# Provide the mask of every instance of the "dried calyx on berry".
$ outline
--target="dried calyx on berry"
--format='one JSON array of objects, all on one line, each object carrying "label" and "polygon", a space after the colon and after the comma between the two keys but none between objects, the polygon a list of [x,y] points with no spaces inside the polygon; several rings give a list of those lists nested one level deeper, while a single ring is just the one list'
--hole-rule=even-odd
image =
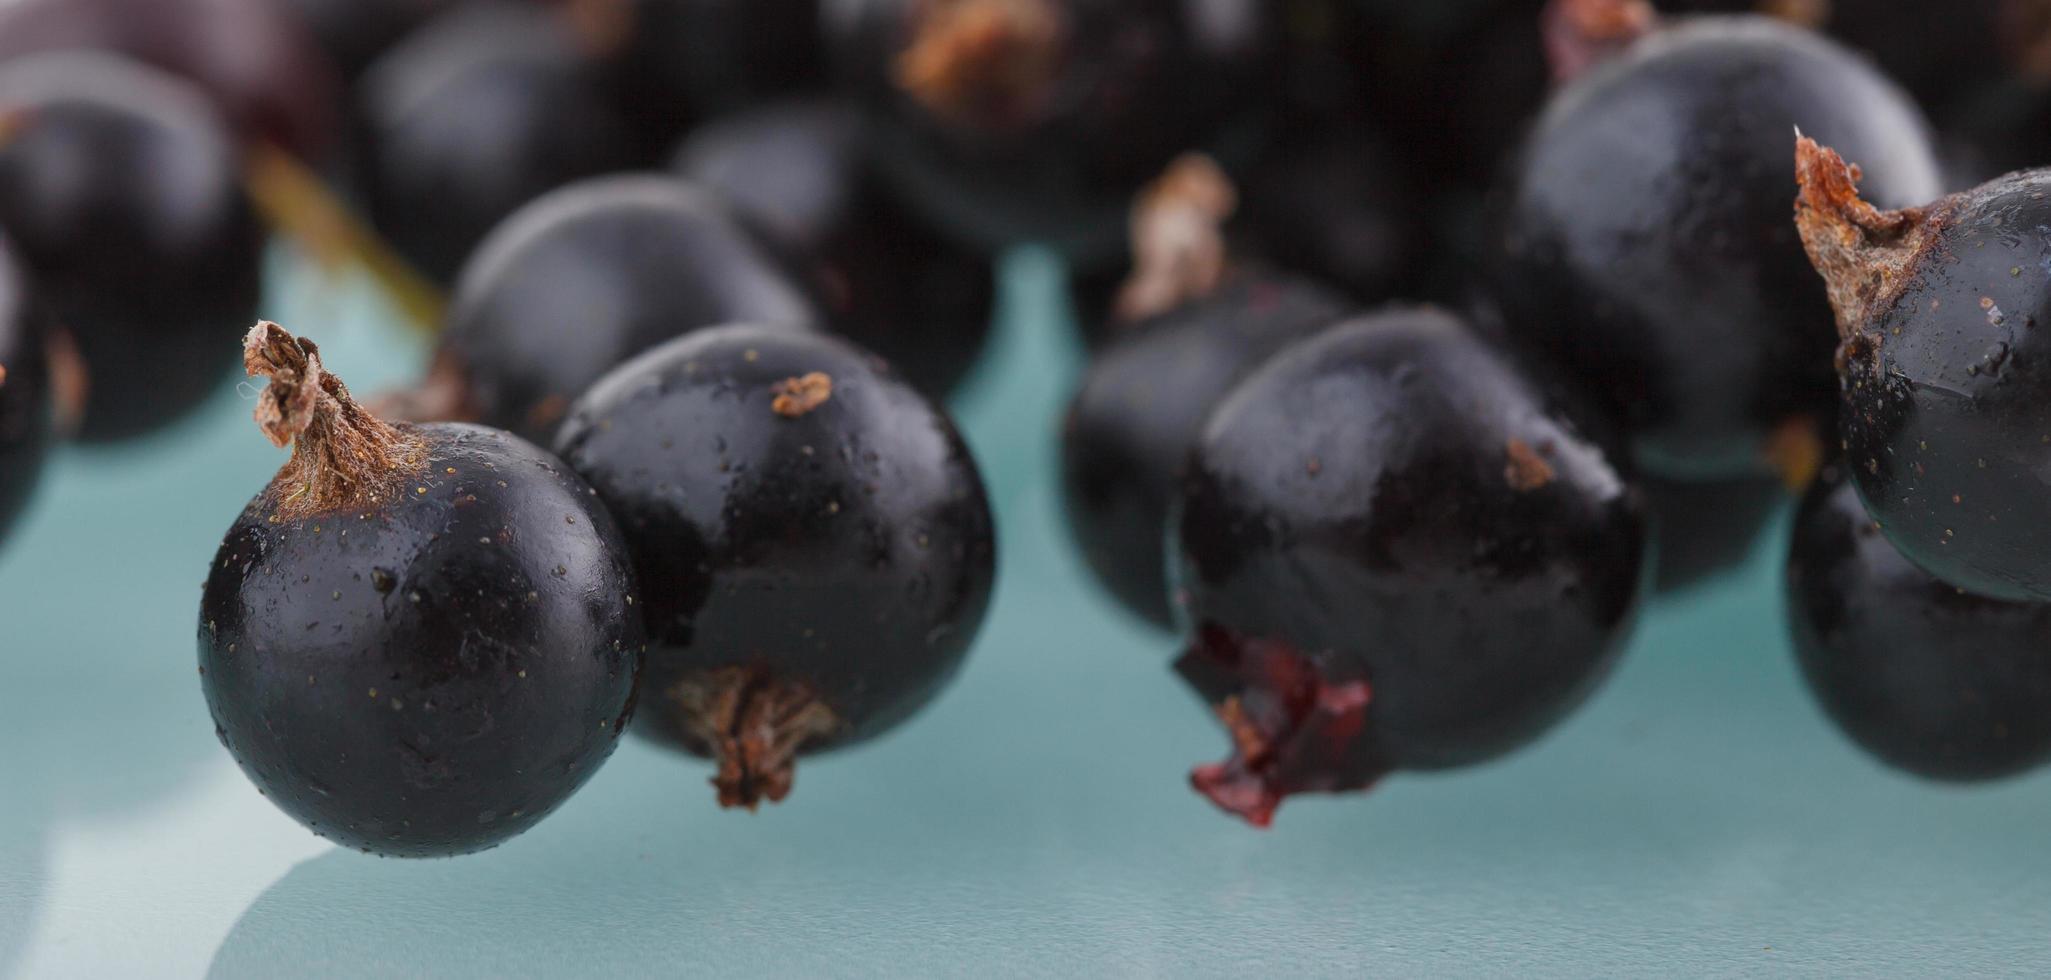
[{"label": "dried calyx on berry", "polygon": [[1835,306],[1842,341],[1839,353],[1842,446],[1853,482],[1892,542],[1911,560],[1940,579],[1980,595],[2017,601],[2051,600],[2051,486],[2051,344],[2036,321],[2051,299],[2035,242],[2036,230],[2051,221],[2051,171],[2021,172],[1920,207],[1884,211],[1861,198],[1859,169],[1813,139],[1797,138],[1801,190],[1795,223]]}]

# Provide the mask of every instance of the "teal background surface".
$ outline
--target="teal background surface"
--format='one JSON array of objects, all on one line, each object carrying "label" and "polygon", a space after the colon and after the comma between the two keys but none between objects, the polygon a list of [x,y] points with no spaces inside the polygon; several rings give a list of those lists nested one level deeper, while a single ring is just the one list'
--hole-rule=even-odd
[{"label": "teal background surface", "polygon": [[[1779,526],[1738,575],[1651,605],[1624,662],[1588,706],[1537,746],[1481,770],[1393,778],[1370,796],[1295,799],[1265,834],[1232,822],[1187,790],[1187,767],[1224,754],[1225,736],[1167,669],[1174,642],[1124,617],[1094,590],[1064,534],[1053,468],[1060,413],[1080,362],[1051,259],[1027,252],[1011,262],[1001,332],[978,380],[955,405],[1001,510],[1003,567],[993,614],[965,673],[937,704],[888,739],[802,766],[794,798],[756,816],[718,811],[703,766],[629,741],[582,793],[531,834],[478,858],[408,864],[335,851],[259,798],[215,741],[197,684],[193,635],[199,587],[222,531],[283,458],[248,424],[251,388],[229,388],[193,421],[142,446],[62,453],[26,523],[0,554],[0,975],[122,977],[705,975],[709,976],[1428,975],[2044,975],[2051,955],[2051,776],[1971,789],[1928,786],[1883,770],[1854,751],[1814,708],[1792,666],[1782,625]],[[414,373],[426,352],[359,283],[329,281],[280,259],[269,316],[321,341],[333,368],[363,392]]]}]

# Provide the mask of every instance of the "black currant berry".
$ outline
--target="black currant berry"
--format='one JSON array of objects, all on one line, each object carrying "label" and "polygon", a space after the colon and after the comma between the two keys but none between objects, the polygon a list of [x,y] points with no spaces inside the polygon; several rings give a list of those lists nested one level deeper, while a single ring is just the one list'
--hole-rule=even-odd
[{"label": "black currant berry", "polygon": [[1325,289],[1290,276],[1249,270],[1235,273],[1208,295],[1119,330],[1112,343],[1095,358],[1069,410],[1063,438],[1063,482],[1068,526],[1079,549],[1104,586],[1130,610],[1160,625],[1173,625],[1164,551],[1168,517],[1185,462],[1210,413],[1240,379],[1285,346],[1321,331],[1352,311],[1344,299]]},{"label": "black currant berry", "polygon": [[279,9],[273,0],[15,0],[0,5],[0,60],[60,51],[101,50],[131,57],[196,84],[219,107],[239,137],[269,141],[311,162],[321,160],[338,143],[340,86],[333,68],[297,20]]},{"label": "black currant berry", "polygon": [[35,279],[38,294],[76,343],[90,378],[81,436],[95,440],[127,437],[162,428],[217,391],[231,364],[236,325],[253,320],[261,294],[263,230],[242,187],[238,148],[221,118],[198,90],[164,73],[112,55],[67,52],[0,63],[0,220]]},{"label": "black currant berry", "polygon": [[791,789],[796,756],[863,741],[898,725],[938,694],[959,667],[986,613],[994,572],[994,526],[982,482],[966,447],[945,415],[874,356],[828,335],[774,328],[735,326],[697,332],[625,364],[579,400],[558,438],[558,450],[593,486],[627,533],[643,581],[652,646],[645,676],[641,731],[659,741],[718,758],[716,785],[722,805],[750,807],[783,799]]},{"label": "black currant berry", "polygon": [[1855,484],[1887,535],[1908,558],[1940,579],[1986,597],[2018,601],[2051,599],[2051,345],[2041,325],[2051,321],[2051,277],[2040,254],[2041,227],[2051,222],[2051,171],[2026,171],[1920,208],[1883,212],[1859,198],[1860,170],[1806,137],[1798,143],[1802,186],[1797,222],[1839,314],[1843,455]]},{"label": "black currant berry", "polygon": [[395,412],[413,419],[477,421],[547,443],[571,402],[602,376],[635,355],[698,328],[742,321],[810,327],[820,319],[802,289],[713,196],[677,180],[655,175],[622,175],[579,182],[536,200],[498,228],[479,249],[460,280],[431,375],[419,390],[394,400]]},{"label": "black currant berry", "polygon": [[1974,595],[1935,579],[1904,558],[1875,524],[1849,482],[1834,478],[1814,488],[1797,523],[1787,581],[1790,625],[1801,665],[1812,691],[1838,725],[1863,748],[1888,764],[1931,779],[1984,780],[2017,774],[2051,762],[2051,605],[2006,602]]},{"label": "black currant berry", "polygon": [[298,16],[312,38],[329,56],[334,65],[347,77],[354,78],[413,29],[453,6],[455,0],[282,0],[283,5]]},{"label": "black currant berry", "polygon": [[1858,57],[1804,30],[1761,17],[1703,17],[1651,32],[1559,90],[1529,138],[1506,189],[1498,283],[1521,339],[1554,356],[1612,404],[1646,469],[1671,479],[1710,480],[1765,472],[1764,457],[1789,430],[1829,418],[1832,401],[1828,299],[1802,261],[1800,241],[1786,219],[1795,173],[1785,146],[1795,126],[1846,143],[1872,162],[1873,188],[1882,201],[1905,205],[1930,199],[1939,188],[1939,172],[1921,116],[1909,99]]},{"label": "black currant berry", "polygon": [[266,322],[250,333],[245,356],[250,374],[272,379],[257,408],[257,421],[274,444],[293,444],[292,458],[231,528],[212,567],[201,608],[198,652],[205,691],[220,738],[264,795],[315,832],[348,847],[394,857],[450,856],[490,848],[532,827],[581,786],[611,753],[632,710],[644,636],[627,549],[588,486],[547,453],[503,432],[467,425],[391,426],[359,408],[339,381],[323,371],[316,347]]},{"label": "black currant berry", "polygon": [[887,192],[867,156],[862,118],[851,105],[822,101],[783,103],[732,116],[701,128],[682,146],[676,170],[723,195],[813,289],[835,330],[880,354],[922,390],[939,397],[953,389],[974,365],[994,324],[998,275],[991,259],[953,246]]},{"label": "black currant berry", "polygon": [[450,282],[473,249],[502,219],[541,194],[577,179],[632,167],[637,161],[629,127],[611,101],[598,67],[583,53],[559,14],[545,9],[487,4],[458,8],[415,32],[371,67],[357,89],[358,135],[363,147],[359,174],[372,222],[405,257],[436,281]]},{"label": "black currant berry", "polygon": [[1486,761],[1533,740],[1586,698],[1623,646],[1647,575],[1650,537],[1643,500],[1621,475],[1617,454],[1590,438],[1563,406],[1450,315],[1426,307],[1351,320],[1284,351],[1237,386],[1214,413],[1187,465],[1175,549],[1191,642],[1177,669],[1218,711],[1233,739],[1233,757],[1193,773],[1194,786],[1221,807],[1263,827],[1289,794],[1364,789],[1395,769],[1447,769]]},{"label": "black currant berry", "polygon": [[1120,221],[1131,193],[1176,155],[1194,147],[1221,152],[1220,142],[1256,114],[1279,48],[1278,11],[1265,0],[1197,4],[1173,0],[821,0],[829,53],[850,89],[867,94],[878,109],[879,160],[907,200],[925,209],[951,235],[992,248],[1024,240],[1045,241],[1084,261],[1101,262],[1119,254]]},{"label": "black currant berry", "polygon": [[51,439],[53,404],[49,364],[44,347],[44,325],[36,311],[27,278],[4,242],[0,242],[0,543],[26,505],[36,485]]}]

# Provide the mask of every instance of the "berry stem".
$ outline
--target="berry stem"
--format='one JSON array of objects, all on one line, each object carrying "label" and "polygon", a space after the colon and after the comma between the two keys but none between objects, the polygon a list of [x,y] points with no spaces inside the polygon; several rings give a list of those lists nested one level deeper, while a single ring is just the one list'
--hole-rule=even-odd
[{"label": "berry stem", "polygon": [[763,802],[781,803],[794,787],[796,755],[807,743],[833,733],[839,719],[803,685],[777,679],[762,669],[725,668],[704,672],[677,684],[670,693],[688,733],[718,760],[718,772],[712,779],[721,807],[757,810]]},{"label": "berry stem", "polygon": [[1021,125],[1038,114],[1053,97],[1053,84],[1065,57],[1066,31],[1062,16],[1052,0],[918,0],[913,39],[895,64],[897,86],[940,117],[960,124],[1000,129]]},{"label": "berry stem", "polygon": [[1796,224],[1811,261],[1825,280],[1840,334],[1848,348],[1863,340],[1863,327],[1897,298],[1907,280],[1907,271],[1932,237],[1932,215],[1923,208],[1884,212],[1860,198],[1857,186],[1862,176],[1859,168],[1846,162],[1838,153],[1797,132],[1796,162],[1800,191],[1796,205]]},{"label": "berry stem", "polygon": [[1541,14],[1542,31],[1548,60],[1556,83],[1563,84],[1580,77],[1593,67],[1613,58],[1634,42],[1658,29],[1659,17],[1649,0],[1549,0]]},{"label": "berry stem", "polygon": [[1141,192],[1132,211],[1129,230],[1133,251],[1133,270],[1121,288],[1114,311],[1118,322],[1130,323],[1158,315],[1213,292],[1224,279],[1230,261],[1224,226],[1238,208],[1237,188],[1213,159],[1201,154],[1188,154],[1174,161],[1163,175]]},{"label": "berry stem", "polygon": [[292,446],[292,455],[271,483],[275,520],[296,520],[345,508],[373,506],[397,498],[402,474],[420,464],[425,449],[418,438],[383,421],[360,407],[340,380],[324,370],[316,344],[293,335],[273,322],[259,322],[245,338],[244,359],[248,376],[269,378],[271,384],[261,393],[254,415],[260,431],[277,447]]}]

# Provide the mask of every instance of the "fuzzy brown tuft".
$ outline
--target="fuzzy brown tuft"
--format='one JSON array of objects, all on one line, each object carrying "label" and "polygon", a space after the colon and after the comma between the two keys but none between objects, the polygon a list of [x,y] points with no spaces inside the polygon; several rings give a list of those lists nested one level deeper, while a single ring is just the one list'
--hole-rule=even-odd
[{"label": "fuzzy brown tuft", "polygon": [[244,339],[244,362],[249,376],[268,378],[271,383],[260,395],[254,415],[259,428],[275,446],[292,446],[292,455],[273,480],[270,489],[274,520],[296,520],[344,509],[374,507],[397,498],[406,473],[422,464],[426,448],[417,436],[382,421],[359,406],[339,379],[324,371],[317,346],[268,321],[258,323]]}]

